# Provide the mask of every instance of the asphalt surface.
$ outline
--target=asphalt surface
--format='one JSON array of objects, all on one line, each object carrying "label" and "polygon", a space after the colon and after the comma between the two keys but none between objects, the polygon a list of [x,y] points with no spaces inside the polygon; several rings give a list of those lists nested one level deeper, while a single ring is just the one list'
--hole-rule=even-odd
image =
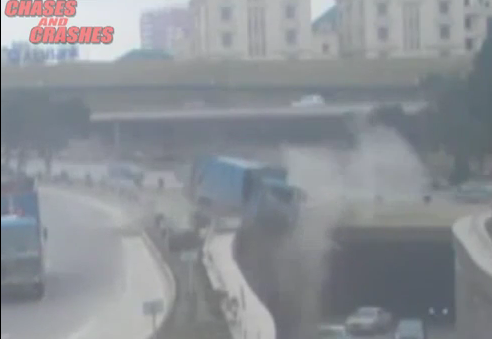
[{"label": "asphalt surface", "polygon": [[85,207],[66,199],[61,199],[54,194],[44,193],[41,199],[41,211],[45,226],[49,227],[49,234],[47,250],[47,288],[45,297],[39,302],[2,297],[1,316],[2,335],[7,334],[9,339],[35,339],[77,338],[76,334],[92,317],[97,307],[117,296],[122,290],[121,278],[124,274],[122,244],[119,236],[112,230],[110,217],[102,211]]},{"label": "asphalt surface", "polygon": [[47,288],[45,297],[41,301],[24,300],[14,297],[2,297],[1,314],[2,339],[104,339],[108,338],[139,339],[149,338],[152,330],[150,321],[142,312],[142,302],[154,299],[162,299],[165,308],[169,306],[166,297],[166,281],[156,262],[148,251],[142,239],[121,232],[121,227],[125,225],[128,219],[120,208],[106,204],[101,204],[101,200],[61,191],[41,189],[41,211],[44,225],[50,230],[47,248]]}]

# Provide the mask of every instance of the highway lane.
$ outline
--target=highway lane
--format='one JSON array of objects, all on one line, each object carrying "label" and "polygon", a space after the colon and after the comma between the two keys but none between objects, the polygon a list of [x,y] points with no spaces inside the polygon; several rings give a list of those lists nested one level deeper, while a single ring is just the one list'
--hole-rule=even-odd
[{"label": "highway lane", "polygon": [[41,211],[44,223],[49,229],[49,235],[47,251],[48,269],[46,297],[39,302],[19,302],[2,300],[1,315],[2,333],[8,333],[10,339],[44,338],[48,339],[65,338],[89,321],[97,307],[123,291],[122,277],[124,273],[122,246],[121,240],[109,226],[114,221],[103,211],[76,204],[69,200],[60,198],[53,194],[43,193],[41,200]]},{"label": "highway lane", "polygon": [[78,195],[51,190],[42,189],[41,210],[45,225],[49,228],[48,259],[48,276],[46,296],[39,302],[29,301],[7,300],[2,297],[1,316],[2,338],[14,339],[99,339],[116,337],[124,339],[147,338],[150,332],[149,320],[143,317],[141,309],[143,301],[153,298],[162,298],[165,302],[166,292],[166,282],[156,263],[148,252],[141,238],[137,237],[124,238],[118,230],[125,216],[106,205],[98,206],[99,201],[82,197]]}]

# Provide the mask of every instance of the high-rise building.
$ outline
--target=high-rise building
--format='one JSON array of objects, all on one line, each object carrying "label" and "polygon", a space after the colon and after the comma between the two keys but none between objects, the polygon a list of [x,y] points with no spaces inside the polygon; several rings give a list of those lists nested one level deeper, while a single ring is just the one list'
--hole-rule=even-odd
[{"label": "high-rise building", "polygon": [[141,47],[145,49],[160,49],[170,53],[174,52],[176,48],[176,43],[188,35],[190,30],[191,18],[189,10],[186,8],[181,8],[165,8],[147,11],[142,14],[140,18]]},{"label": "high-rise building", "polygon": [[338,0],[337,5],[339,9],[339,29],[341,56],[380,57],[422,57],[464,55],[476,52],[480,47],[486,36],[487,28],[487,12],[490,13],[492,0],[428,0],[424,1],[414,0]]},{"label": "high-rise building", "polygon": [[212,0],[190,0],[190,8],[193,18],[192,32],[190,38],[190,53],[192,57],[258,59],[309,58],[312,52],[311,39],[311,10],[310,1],[302,0],[240,0],[234,1]]}]

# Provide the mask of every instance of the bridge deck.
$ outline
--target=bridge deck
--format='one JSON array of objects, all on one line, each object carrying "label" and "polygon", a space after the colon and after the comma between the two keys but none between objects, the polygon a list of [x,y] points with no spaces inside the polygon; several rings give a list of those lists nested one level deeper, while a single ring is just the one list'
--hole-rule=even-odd
[{"label": "bridge deck", "polygon": [[419,78],[432,73],[438,74],[468,71],[471,66],[470,58],[451,58],[437,59],[424,59],[322,60],[270,61],[158,61],[99,63],[83,63],[48,66],[2,67],[1,77],[2,89],[35,86],[57,87],[96,86],[149,86],[164,85],[175,86],[192,85],[240,87],[245,86],[307,87],[364,86],[368,87],[383,86],[416,86]]},{"label": "bridge deck", "polygon": [[94,122],[127,121],[147,121],[173,119],[196,119],[229,118],[241,119],[264,117],[284,118],[293,117],[321,117],[342,115],[346,113],[355,113],[366,114],[370,112],[379,105],[386,104],[400,104],[407,113],[412,114],[420,111],[425,107],[426,103],[422,101],[416,101],[414,102],[402,102],[386,103],[370,102],[350,104],[339,103],[326,105],[318,107],[303,107],[297,108],[287,107],[243,108],[221,109],[204,108],[202,109],[172,109],[156,111],[148,111],[134,112],[130,111],[110,112],[99,112],[92,115],[90,119]]},{"label": "bridge deck", "polygon": [[404,203],[360,204],[356,206],[350,206],[346,211],[342,219],[342,224],[357,227],[398,228],[412,227],[427,228],[443,227],[450,228],[459,218],[481,212],[487,210],[488,206],[483,204],[462,204],[450,202],[438,201],[426,205],[422,202]]}]

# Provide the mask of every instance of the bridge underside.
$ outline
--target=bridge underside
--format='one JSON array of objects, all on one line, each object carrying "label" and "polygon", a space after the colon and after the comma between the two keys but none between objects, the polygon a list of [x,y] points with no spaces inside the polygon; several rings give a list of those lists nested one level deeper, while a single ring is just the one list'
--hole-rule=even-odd
[{"label": "bridge underside", "polygon": [[[210,119],[202,120],[198,119],[182,121],[177,120],[173,121],[123,122],[118,124],[118,131],[122,148],[129,149],[136,147],[149,149],[153,147],[160,150],[171,153],[179,153],[186,149],[203,150],[209,147],[217,151],[233,145],[251,145],[259,147],[284,143],[307,144],[317,144],[329,141],[350,146],[353,141],[353,136],[345,118],[339,116],[331,117],[308,118],[304,117],[286,118],[281,120],[270,118],[258,118],[246,121],[234,119]],[[115,125],[111,123],[94,123],[92,133],[109,144],[113,143]]]}]

